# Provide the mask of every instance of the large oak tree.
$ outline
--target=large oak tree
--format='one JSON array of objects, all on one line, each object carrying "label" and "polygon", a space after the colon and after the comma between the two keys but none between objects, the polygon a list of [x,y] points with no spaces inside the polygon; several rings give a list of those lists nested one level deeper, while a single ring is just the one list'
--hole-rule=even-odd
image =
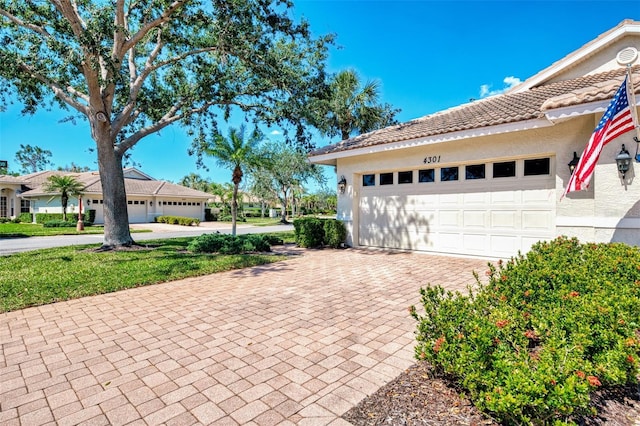
[{"label": "large oak tree", "polygon": [[174,123],[180,123],[194,134],[214,131],[217,117],[228,118],[233,109],[240,109],[244,115],[267,125],[278,124],[292,130],[291,137],[302,143],[308,142],[305,129],[310,99],[326,93],[324,66],[327,45],[332,41],[330,36],[314,38],[306,22],[293,20],[290,1],[276,0],[109,0],[34,0],[26,1],[0,0],[0,95],[4,104],[15,96],[24,106],[23,113],[33,114],[40,108],[55,105],[66,109],[88,121],[96,148],[104,201],[105,247],[127,246],[133,243],[129,230],[122,164],[123,156],[142,139]]}]

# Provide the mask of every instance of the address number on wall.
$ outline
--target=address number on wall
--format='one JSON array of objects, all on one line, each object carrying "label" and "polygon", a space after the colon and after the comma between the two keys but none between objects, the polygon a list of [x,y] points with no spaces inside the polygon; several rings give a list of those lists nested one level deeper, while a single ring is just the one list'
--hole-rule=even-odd
[{"label": "address number on wall", "polygon": [[434,155],[432,156],[428,156],[424,158],[423,162],[424,164],[428,164],[439,163],[441,158],[440,155]]}]

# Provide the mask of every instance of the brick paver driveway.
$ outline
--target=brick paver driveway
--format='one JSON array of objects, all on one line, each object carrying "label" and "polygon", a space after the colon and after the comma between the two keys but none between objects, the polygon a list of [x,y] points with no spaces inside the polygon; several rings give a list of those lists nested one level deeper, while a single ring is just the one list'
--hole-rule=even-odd
[{"label": "brick paver driveway", "polygon": [[486,261],[419,254],[350,250],[298,250],[295,258],[269,265],[167,283],[13,312],[0,315],[0,425],[80,424],[201,424],[260,425],[293,424],[335,425],[346,424],[339,416],[412,364],[415,322],[408,315],[407,306],[419,303],[418,287],[435,282],[462,290],[474,280],[470,272],[486,270]]}]

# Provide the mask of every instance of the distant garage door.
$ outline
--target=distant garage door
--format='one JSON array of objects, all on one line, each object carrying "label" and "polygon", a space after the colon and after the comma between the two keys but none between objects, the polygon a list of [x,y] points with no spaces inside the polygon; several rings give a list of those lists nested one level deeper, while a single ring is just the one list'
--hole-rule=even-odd
[{"label": "distant garage door", "polygon": [[163,214],[170,216],[178,216],[195,218],[202,219],[201,206],[201,202],[175,201],[164,202],[163,209]]},{"label": "distant garage door", "polygon": [[148,222],[147,215],[147,209],[146,200],[128,200],[127,203],[128,203],[127,208],[130,223],[143,223]]},{"label": "distant garage door", "polygon": [[534,242],[553,238],[555,234],[555,181],[550,158],[542,158],[439,168],[398,171],[363,175],[359,206],[358,243],[363,246],[500,257],[508,257],[529,249]]}]

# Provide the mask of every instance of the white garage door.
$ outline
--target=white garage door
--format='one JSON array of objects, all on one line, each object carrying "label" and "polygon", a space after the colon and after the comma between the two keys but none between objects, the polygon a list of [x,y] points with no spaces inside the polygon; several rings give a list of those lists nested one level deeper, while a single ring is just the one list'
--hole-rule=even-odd
[{"label": "white garage door", "polygon": [[[459,167],[460,180],[441,181],[441,170],[436,167],[422,183],[423,173],[416,170],[410,171],[376,174],[373,186],[362,186],[359,203],[358,244],[365,246],[487,256],[509,257],[517,254],[518,250],[527,251],[536,241],[552,239],[555,235],[555,182],[553,173],[529,175],[493,177],[492,164],[487,164],[481,178],[469,179],[464,166]],[[524,167],[524,161],[517,161],[514,172]],[[381,179],[391,183],[380,185]]]},{"label": "white garage door", "polygon": [[202,211],[201,202],[195,202],[180,201],[178,202],[166,202],[163,206],[163,215],[172,216],[190,217],[193,218],[202,219]]},{"label": "white garage door", "polygon": [[144,223],[148,222],[147,215],[147,204],[146,200],[128,200],[127,210],[129,218],[129,223]]}]

